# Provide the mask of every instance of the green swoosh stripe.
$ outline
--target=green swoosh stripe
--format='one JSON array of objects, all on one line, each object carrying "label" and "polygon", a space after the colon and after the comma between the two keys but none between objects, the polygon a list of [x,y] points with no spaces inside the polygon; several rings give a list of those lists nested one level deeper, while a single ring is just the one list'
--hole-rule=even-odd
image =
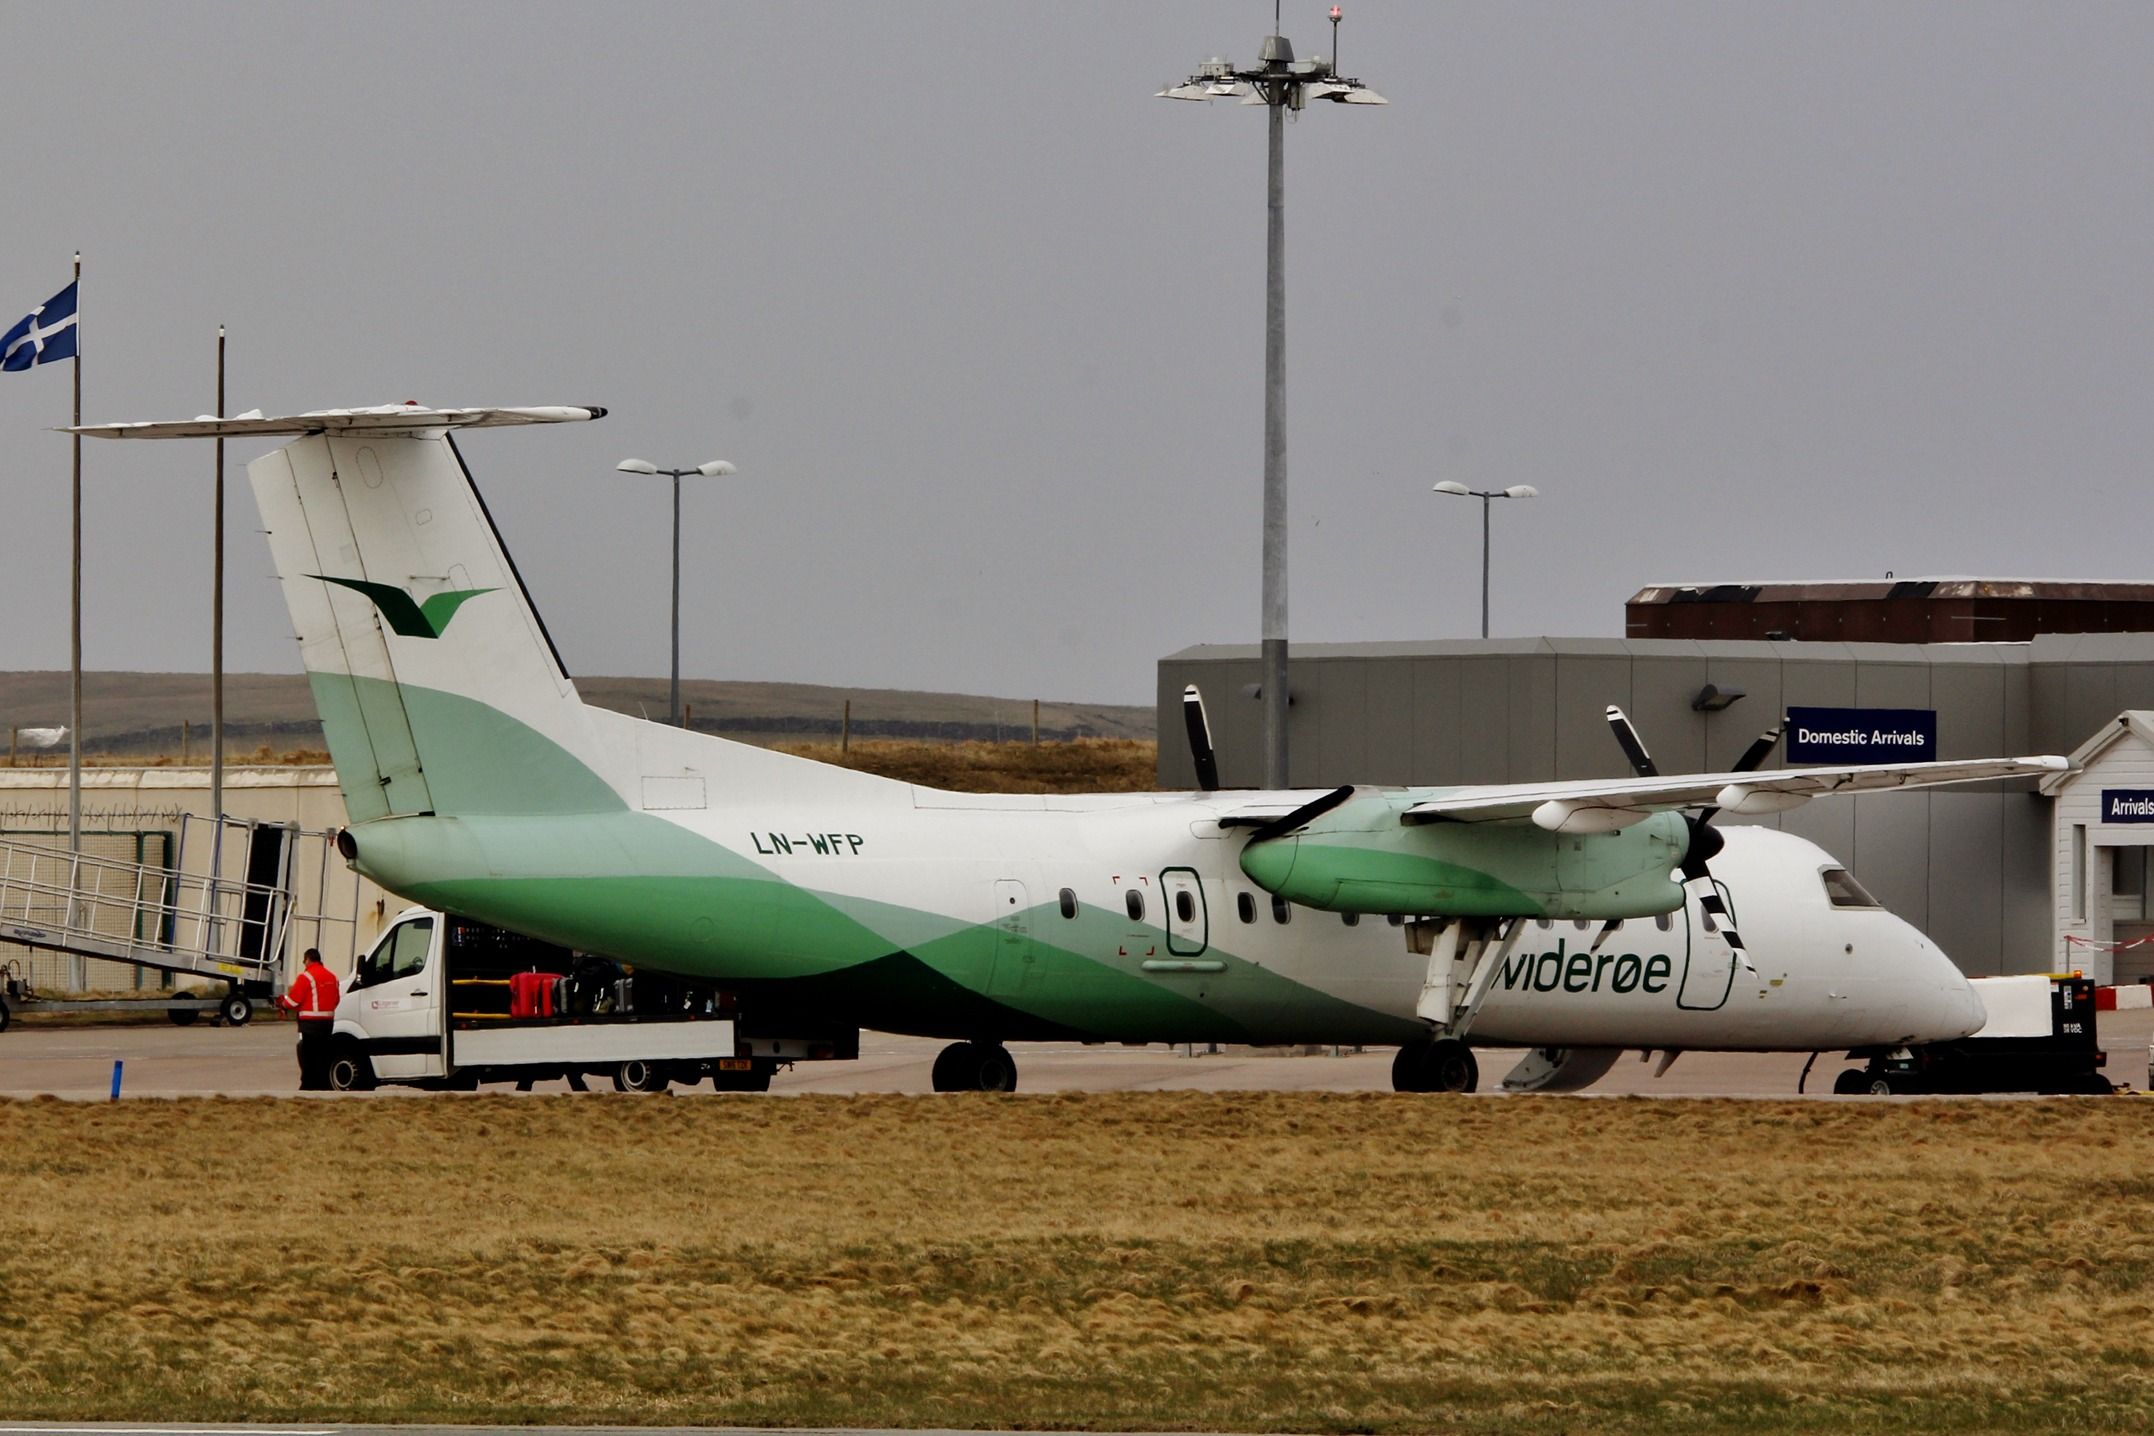
[{"label": "green swoosh stripe", "polygon": [[362,593],[375,604],[394,632],[402,636],[432,639],[439,638],[460,606],[470,599],[496,590],[492,588],[447,591],[430,596],[423,605],[416,603],[406,591],[391,585],[317,574],[308,576]]}]

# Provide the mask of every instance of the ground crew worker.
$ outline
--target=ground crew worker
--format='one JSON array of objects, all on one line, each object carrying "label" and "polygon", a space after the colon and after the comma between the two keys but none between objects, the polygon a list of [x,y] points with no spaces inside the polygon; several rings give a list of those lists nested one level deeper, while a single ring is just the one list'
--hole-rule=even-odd
[{"label": "ground crew worker", "polygon": [[297,1051],[301,1090],[326,1090],[335,1010],[339,999],[339,982],[323,963],[319,949],[309,947],[304,954],[304,967],[286,994],[277,999],[277,1006],[296,1015],[299,1031]]}]

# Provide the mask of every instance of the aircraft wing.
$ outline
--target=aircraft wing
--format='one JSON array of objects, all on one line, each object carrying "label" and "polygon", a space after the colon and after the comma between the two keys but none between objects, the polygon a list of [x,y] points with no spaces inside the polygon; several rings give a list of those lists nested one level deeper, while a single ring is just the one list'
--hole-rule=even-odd
[{"label": "aircraft wing", "polygon": [[2055,756],[2029,757],[1645,777],[1624,779],[1465,787],[1414,804],[1401,814],[1402,823],[1532,821],[1541,827],[1564,831],[1606,830],[1626,825],[1657,811],[1711,805],[1738,816],[1784,811],[1822,794],[1863,792],[2037,776],[2069,770],[2068,760]]},{"label": "aircraft wing", "polygon": [[295,436],[329,432],[404,433],[452,428],[479,428],[580,421],[600,418],[608,411],[598,406],[509,408],[491,407],[433,409],[414,404],[314,411],[295,415],[266,417],[257,411],[231,417],[204,415],[191,420],[120,423],[66,428],[61,431],[100,438],[159,438]]}]

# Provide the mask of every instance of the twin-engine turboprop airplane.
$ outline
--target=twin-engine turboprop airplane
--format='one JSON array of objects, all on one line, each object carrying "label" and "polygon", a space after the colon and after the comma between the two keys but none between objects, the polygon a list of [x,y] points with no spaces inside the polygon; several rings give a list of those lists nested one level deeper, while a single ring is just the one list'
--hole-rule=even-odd
[{"label": "twin-engine turboprop airplane", "polygon": [[937,1089],[1011,1089],[1017,1077],[1005,1042],[1029,1040],[1399,1044],[1394,1084],[1410,1091],[1474,1086],[1473,1041],[1541,1049],[1512,1076],[1519,1085],[1581,1086],[1625,1048],[1807,1050],[1954,1038],[1982,1024],[1982,1004],[1942,953],[1874,902],[1818,847],[1779,832],[1717,829],[1685,807],[1772,811],[1818,793],[2005,778],[2055,770],[2059,758],[1959,762],[1479,787],[1064,797],[956,794],[878,778],[585,706],[565,672],[451,440],[452,429],[596,419],[598,408],[425,410],[410,406],[81,428],[101,437],[291,436],[248,470],[349,811],[342,847],[357,870],[416,902],[643,966],[724,983],[763,1029],[807,1036],[860,1027],[956,1039],[934,1066]]}]

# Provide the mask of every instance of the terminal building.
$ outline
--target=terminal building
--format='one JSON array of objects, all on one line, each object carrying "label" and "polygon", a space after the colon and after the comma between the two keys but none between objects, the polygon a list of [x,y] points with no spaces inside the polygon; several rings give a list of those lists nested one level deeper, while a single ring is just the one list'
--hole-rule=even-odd
[{"label": "terminal building", "polygon": [[[1854,584],[1655,584],[1630,600],[1624,637],[1296,645],[1292,651],[1289,750],[1292,785],[1441,785],[1605,777],[1629,772],[1603,716],[1611,703],[1628,712],[1664,773],[1727,768],[1762,731],[1798,714],[1817,736],[1870,719],[1903,735],[1902,761],[2048,753],[2073,755],[2083,770],[2051,779],[1817,801],[1761,822],[1802,834],[1846,862],[1881,901],[1927,933],[1972,976],[2079,969],[2103,982],[2154,980],[2154,925],[2147,857],[2154,844],[2154,585],[1943,579]],[[1158,663],[1161,786],[1194,785],[1179,709],[1184,685],[1204,692],[1225,785],[1256,786],[1263,779],[1258,647],[1201,645]],[[1768,764],[1848,761],[1828,745],[1783,744]]]}]

